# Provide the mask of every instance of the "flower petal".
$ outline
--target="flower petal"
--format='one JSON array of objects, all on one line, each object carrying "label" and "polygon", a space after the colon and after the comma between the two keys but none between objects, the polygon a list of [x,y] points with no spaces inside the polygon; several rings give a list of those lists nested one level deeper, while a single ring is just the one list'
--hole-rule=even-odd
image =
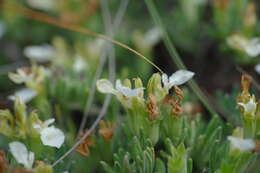
[{"label": "flower petal", "polygon": [[24,49],[24,52],[25,56],[29,58],[38,62],[44,62],[48,61],[54,56],[55,52],[53,47],[49,45],[41,45],[39,46],[29,46]]},{"label": "flower petal", "polygon": [[33,152],[29,152],[28,158],[27,165],[28,168],[32,168],[34,161],[35,156]]},{"label": "flower petal", "polygon": [[255,67],[255,71],[259,74],[260,74],[260,63],[258,63]]},{"label": "flower petal", "polygon": [[169,83],[168,75],[164,73],[163,75],[162,73],[162,82],[165,87],[168,87]]},{"label": "flower petal", "polygon": [[241,151],[249,151],[255,148],[256,144],[255,144],[254,140],[250,139],[243,139],[232,136],[228,136],[228,139],[231,143],[231,148],[233,149],[237,149]]},{"label": "flower petal", "polygon": [[140,93],[145,89],[143,88],[139,88],[133,89],[126,87],[122,85],[120,80],[117,80],[116,83],[116,87],[117,91],[118,91],[126,97],[138,97]]},{"label": "flower petal", "polygon": [[8,74],[9,78],[14,82],[18,84],[20,84],[24,82],[24,78],[22,78],[19,74],[13,73],[12,72]]},{"label": "flower petal", "polygon": [[244,103],[238,103],[238,105],[242,106],[244,109],[245,114],[254,114],[256,110],[257,106],[257,102],[256,104],[255,100],[253,96],[246,104]]},{"label": "flower petal", "polygon": [[45,121],[44,120],[43,126],[46,127],[47,127],[51,124],[55,122],[55,120],[56,119],[52,118],[50,119],[49,119]]},{"label": "flower petal", "polygon": [[78,73],[79,73],[87,69],[88,65],[84,59],[79,56],[80,57],[77,57],[73,65],[73,70]]},{"label": "flower petal", "polygon": [[189,80],[193,77],[195,73],[190,71],[184,70],[179,70],[177,71],[171,75],[171,77],[169,79],[170,87],[172,87],[174,85],[181,85],[188,81]]},{"label": "flower petal", "polygon": [[13,100],[17,99],[15,98],[18,97],[25,103],[26,103],[32,100],[37,94],[38,93],[34,90],[28,88],[24,88],[22,89],[17,91],[12,95],[8,96],[8,99]]},{"label": "flower petal", "polygon": [[254,57],[258,56],[260,53],[260,39],[258,38],[254,38],[250,40],[249,39],[248,44],[244,45],[244,48],[246,52],[249,56]]},{"label": "flower petal", "polygon": [[41,140],[44,145],[53,147],[60,148],[61,146],[64,142],[65,138],[64,134],[60,129],[53,127],[55,126],[50,126],[52,127],[45,128],[40,132],[41,136]]},{"label": "flower petal", "polygon": [[116,92],[112,84],[109,80],[105,79],[101,79],[97,81],[96,85],[98,90],[102,93],[104,93],[115,94]]},{"label": "flower petal", "polygon": [[34,161],[34,153],[30,152],[29,154],[28,151],[26,147],[23,143],[15,141],[15,142],[10,143],[9,146],[11,152],[14,157],[18,163],[22,164],[27,168],[29,169],[32,168],[32,165]]}]

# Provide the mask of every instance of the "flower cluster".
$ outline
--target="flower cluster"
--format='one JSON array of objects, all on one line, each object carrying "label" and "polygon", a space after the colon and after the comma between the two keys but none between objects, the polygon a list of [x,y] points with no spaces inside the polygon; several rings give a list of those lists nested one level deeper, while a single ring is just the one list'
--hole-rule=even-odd
[{"label": "flower cluster", "polygon": [[[137,98],[142,101],[143,101],[144,89],[143,85],[140,79],[138,78],[133,80],[135,80],[135,88],[131,88],[131,84],[129,80],[125,80],[124,86],[123,84],[122,86],[121,80],[117,80],[116,83],[115,88],[114,88],[112,83],[106,79],[101,79],[97,81],[97,86],[98,90],[102,93],[112,94],[116,95],[119,100],[127,107],[131,107],[131,101],[129,101],[133,98]],[[154,74],[151,78],[149,82],[147,87],[148,91],[147,90],[148,94],[153,94],[157,95],[160,99],[165,97],[168,94],[170,89],[174,86],[182,85],[183,84],[189,80],[194,76],[194,73],[189,71],[183,70],[179,70],[171,75],[169,78],[166,73],[161,76],[158,76],[158,74]]]},{"label": "flower cluster", "polygon": [[[16,98],[14,108],[14,115],[8,110],[0,110],[0,133],[11,139],[16,139],[25,140],[32,139],[36,140],[39,136],[43,145],[53,147],[60,148],[63,143],[64,143],[65,137],[64,133],[59,129],[53,126],[48,126],[53,123],[54,123],[55,119],[50,119],[43,122],[40,120],[35,110],[29,113],[27,112],[27,108],[23,101],[19,98]],[[35,156],[33,152],[27,150],[26,146],[22,143],[18,141],[14,141],[9,144],[10,151],[18,163],[22,164],[27,169],[31,170],[33,165]]]}]

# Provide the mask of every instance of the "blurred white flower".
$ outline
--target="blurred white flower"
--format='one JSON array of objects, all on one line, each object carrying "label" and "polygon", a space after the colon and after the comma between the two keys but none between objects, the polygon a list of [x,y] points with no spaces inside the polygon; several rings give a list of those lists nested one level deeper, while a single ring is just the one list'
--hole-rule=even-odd
[{"label": "blurred white flower", "polygon": [[40,133],[40,137],[42,142],[44,145],[53,147],[60,148],[63,143],[64,143],[65,137],[64,133],[59,129],[53,126],[48,127],[50,126],[53,122],[54,124],[55,119],[52,118],[47,120],[42,123],[34,124],[33,127]]},{"label": "blurred white flower", "polygon": [[250,114],[254,115],[257,107],[257,103],[255,101],[254,95],[251,99],[250,97],[250,100],[246,103],[241,103],[241,102],[237,104],[243,107],[244,109],[245,114]]},{"label": "blurred white flower", "polygon": [[149,45],[151,47],[155,45],[160,41],[162,34],[161,30],[157,27],[154,27],[152,28],[145,33],[144,38],[144,43],[145,45]]},{"label": "blurred white flower", "polygon": [[259,75],[260,73],[260,63],[255,66],[255,70]]},{"label": "blurred white flower", "polygon": [[96,39],[92,41],[87,41],[86,44],[86,52],[87,52],[89,57],[92,58],[97,58],[100,54],[100,53],[105,41],[102,39]]},{"label": "blurred white flower", "polygon": [[184,70],[178,70],[169,77],[168,78],[167,74],[163,74],[162,77],[162,81],[165,89],[167,90],[171,89],[174,85],[176,86],[181,85],[185,83],[193,77],[195,73],[190,71]]},{"label": "blurred white flower", "polygon": [[57,0],[27,0],[27,2],[31,7],[42,10],[52,10],[55,6],[57,2]]},{"label": "blurred white flower", "polygon": [[96,86],[97,84],[97,89],[102,93],[112,94],[116,95],[120,94],[128,98],[134,97],[138,97],[142,92],[145,89],[143,88],[138,88],[132,89],[128,87],[122,85],[121,81],[119,80],[116,81],[116,87],[114,88],[111,82],[106,79],[100,79],[99,81],[98,79]]},{"label": "blurred white flower", "polygon": [[26,103],[30,101],[36,96],[37,96],[37,92],[35,90],[28,88],[24,88],[22,89],[21,89],[17,91],[12,95],[8,96],[8,100],[9,99],[14,101],[18,96],[24,103]]},{"label": "blurred white flower", "polygon": [[87,67],[87,64],[85,60],[81,57],[77,57],[73,65],[73,69],[74,71],[79,73],[80,72],[84,71]]},{"label": "blurred white flower", "polygon": [[250,38],[250,39],[243,36],[239,34],[233,34],[227,38],[227,42],[228,44],[231,48],[239,50],[245,52],[248,56],[252,57],[256,57],[256,56],[260,55],[260,38],[254,37],[256,38]]},{"label": "blurred white flower", "polygon": [[252,39],[248,41],[248,42],[245,46],[245,50],[248,55],[252,57],[256,57],[256,56],[260,55],[260,38],[252,38]]},{"label": "blurred white flower", "polygon": [[30,169],[31,169],[34,161],[34,153],[30,151],[28,151],[26,147],[23,143],[15,141],[16,142],[13,142],[9,143],[9,147],[12,154],[18,163],[23,164],[25,168]]},{"label": "blurred white flower", "polygon": [[148,50],[152,50],[150,49],[154,46],[161,40],[162,34],[161,30],[157,27],[153,27],[145,33],[138,31],[133,32],[133,34],[132,38],[135,45],[139,49],[142,51],[146,52]]},{"label": "blurred white flower", "polygon": [[18,84],[29,82],[32,82],[34,77],[34,73],[31,73],[29,69],[30,68],[18,68],[16,71],[16,73],[9,73],[9,78],[14,82]]},{"label": "blurred white flower", "polygon": [[233,150],[237,149],[244,152],[245,151],[250,151],[256,147],[255,141],[251,139],[243,139],[236,137],[232,136],[228,136],[228,139],[231,143],[231,150]]},{"label": "blurred white flower", "polygon": [[29,58],[29,59],[34,60],[38,62],[46,62],[52,59],[55,55],[55,51],[53,47],[49,45],[45,44],[46,45],[33,46],[29,46],[25,47],[24,51],[24,55]]}]

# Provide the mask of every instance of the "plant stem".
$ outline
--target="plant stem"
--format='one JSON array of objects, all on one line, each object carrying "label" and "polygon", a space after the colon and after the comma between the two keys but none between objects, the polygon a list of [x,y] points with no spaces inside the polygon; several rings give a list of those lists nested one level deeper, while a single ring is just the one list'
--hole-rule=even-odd
[{"label": "plant stem", "polygon": [[[166,30],[165,26],[163,24],[160,16],[153,1],[154,0],[145,0],[145,2],[148,8],[150,14],[152,18],[155,23],[160,29],[162,33],[163,37],[163,41],[172,58],[172,59],[177,67],[180,69],[187,69],[183,62],[182,62],[181,58],[178,53]],[[212,115],[218,114],[217,113],[214,109],[209,103],[211,103],[209,101],[202,91],[199,87],[195,80],[192,79],[188,84],[193,91],[197,96],[203,104],[208,110]]]}]

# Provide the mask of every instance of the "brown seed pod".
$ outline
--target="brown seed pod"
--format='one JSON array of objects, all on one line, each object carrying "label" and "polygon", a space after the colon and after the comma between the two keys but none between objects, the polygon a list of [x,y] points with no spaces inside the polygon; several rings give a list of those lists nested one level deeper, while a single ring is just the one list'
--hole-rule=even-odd
[{"label": "brown seed pod", "polygon": [[[94,146],[95,142],[94,143],[94,138],[91,136],[89,136],[77,147],[76,151],[80,153],[81,154],[86,157],[90,154],[89,147]],[[85,134],[83,133],[82,133],[79,138],[83,136]]]},{"label": "brown seed pod", "polygon": [[179,101],[177,100],[176,100],[172,103],[172,107],[171,111],[174,116],[180,116],[180,115],[182,112],[182,107]]},{"label": "brown seed pod", "polygon": [[159,109],[157,105],[155,96],[151,94],[148,96],[148,102],[146,106],[147,106],[147,110],[149,114],[148,118],[150,119],[148,120],[154,121],[152,120],[156,120],[159,114]]},{"label": "brown seed pod", "polygon": [[181,100],[183,100],[184,96],[184,94],[182,90],[177,86],[174,86],[174,90],[177,97]]},{"label": "brown seed pod", "polygon": [[113,140],[112,139],[114,135],[114,125],[112,121],[104,122],[106,121],[101,120],[99,124],[100,129],[99,130],[99,134],[107,141]]}]

